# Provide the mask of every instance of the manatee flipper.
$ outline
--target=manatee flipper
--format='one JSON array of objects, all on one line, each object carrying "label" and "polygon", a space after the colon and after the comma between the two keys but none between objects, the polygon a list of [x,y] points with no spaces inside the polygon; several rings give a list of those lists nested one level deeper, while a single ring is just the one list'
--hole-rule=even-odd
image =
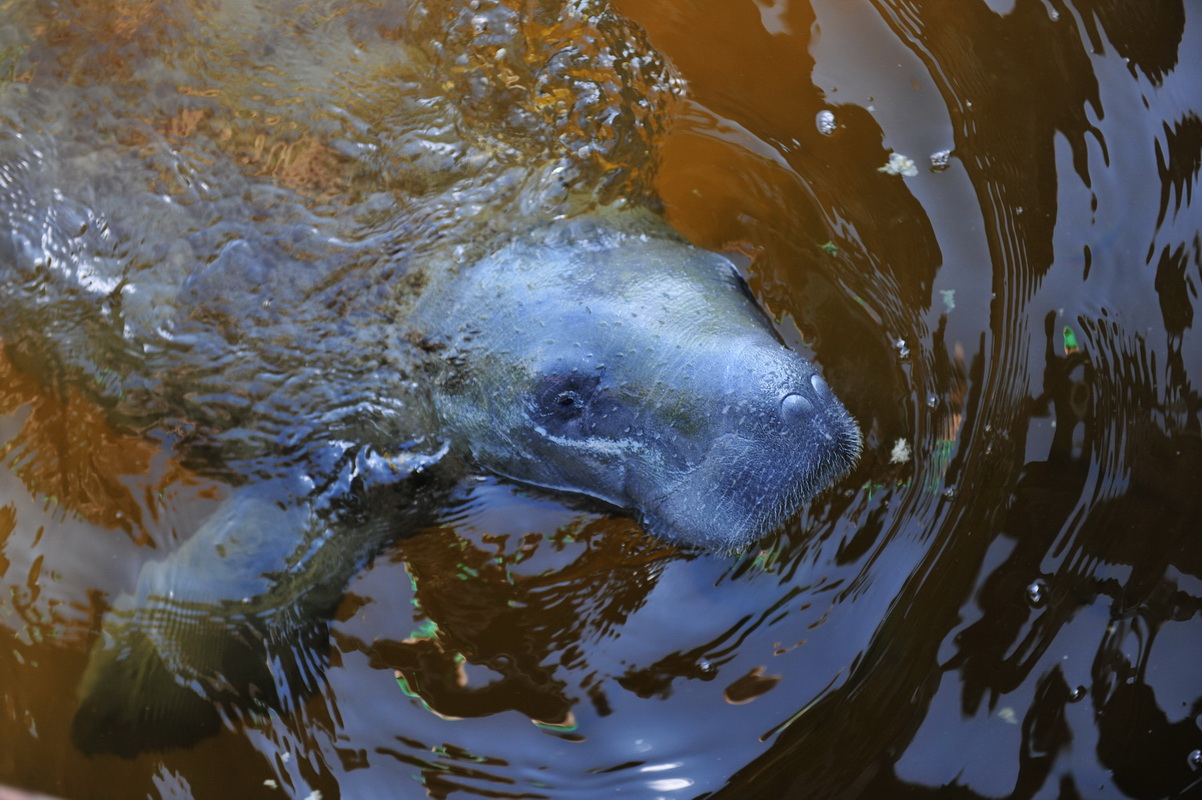
[{"label": "manatee flipper", "polygon": [[[236,718],[268,708],[284,709],[319,686],[328,636],[327,625],[350,579],[384,543],[414,528],[414,475],[439,456],[415,456],[402,463],[361,455],[348,471],[355,474],[342,485],[315,495],[298,495],[301,479],[275,479],[238,488],[184,544],[165,559],[144,565],[134,591],[118,596],[104,618],[79,687],[80,704],[72,724],[72,741],[86,753],[108,752],[130,757],[142,751],[189,745],[218,731],[226,718]],[[388,508],[361,513],[363,497],[373,497]],[[380,482],[398,490],[381,498]]]}]

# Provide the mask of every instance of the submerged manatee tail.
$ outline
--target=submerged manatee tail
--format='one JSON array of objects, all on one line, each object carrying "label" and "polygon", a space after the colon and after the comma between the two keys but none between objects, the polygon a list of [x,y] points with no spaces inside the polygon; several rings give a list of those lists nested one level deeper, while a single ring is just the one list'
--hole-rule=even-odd
[{"label": "submerged manatee tail", "polygon": [[273,608],[272,573],[282,569],[311,533],[306,506],[269,500],[277,488],[259,485],[239,490],[178,550],[163,561],[146,563],[133,593],[120,595],[103,620],[100,640],[92,651],[79,689],[81,704],[72,724],[72,740],[85,752],[112,752],[129,757],[143,750],[188,744],[218,731],[221,723],[219,705],[232,702],[249,707],[254,703],[277,704],[276,681],[268,665],[272,630],[287,634],[306,621],[288,618],[288,605]]},{"label": "submerged manatee tail", "polygon": [[[413,501],[415,489],[430,493],[430,479],[387,463],[391,492],[377,486],[366,492],[362,482],[340,486],[334,503],[327,495],[297,497],[295,480],[270,481],[237,489],[185,544],[162,561],[146,563],[133,592],[119,596],[106,614],[79,687],[80,704],[72,723],[72,740],[86,753],[108,752],[130,757],[140,752],[190,744],[217,732],[226,721],[267,709],[287,710],[295,699],[319,689],[328,639],[327,625],[351,577],[388,541],[416,528],[421,510]],[[360,459],[352,471],[378,467]]]},{"label": "submerged manatee tail", "polygon": [[[249,621],[241,625],[205,612],[195,613],[164,602],[144,612],[116,615],[105,622],[104,643],[93,650],[80,689],[81,701],[71,727],[72,741],[88,754],[107,752],[131,758],[144,751],[188,746],[221,730],[224,716],[280,706],[280,687],[285,686],[298,695],[306,691],[301,685],[273,675],[271,664],[289,663],[289,657],[270,658],[271,650],[282,645],[254,631]],[[193,668],[179,669],[184,656],[197,653],[221,668],[198,671]],[[297,628],[297,633],[312,644],[325,629],[320,617],[311,624]],[[298,666],[310,655],[301,647],[289,654]]]}]

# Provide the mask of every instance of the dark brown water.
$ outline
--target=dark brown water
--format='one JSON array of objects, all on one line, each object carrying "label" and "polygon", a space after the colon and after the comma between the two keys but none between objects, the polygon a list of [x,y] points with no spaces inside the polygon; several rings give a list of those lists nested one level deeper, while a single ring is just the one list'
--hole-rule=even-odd
[{"label": "dark brown water", "polygon": [[[130,587],[140,565],[188,535],[226,492],[143,440],[115,432],[81,394],[46,387],[0,360],[0,782],[72,797],[343,797],[644,798],[1149,798],[1202,796],[1202,401],[1202,343],[1193,317],[1202,283],[1202,8],[1192,1],[707,2],[623,0],[621,6],[688,82],[657,182],[670,220],[700,244],[743,254],[754,291],[793,338],[794,325],[866,433],[867,454],[857,471],[789,524],[762,551],[735,560],[659,549],[631,524],[482,477],[444,523],[390,548],[352,582],[332,630],[324,690],[292,709],[234,727],[196,746],[129,759],[79,754],[66,738],[77,684],[104,599]],[[914,159],[914,176],[881,173],[892,152]],[[932,169],[931,154],[947,150],[947,168]],[[833,113],[833,130],[820,132],[821,111]]]}]

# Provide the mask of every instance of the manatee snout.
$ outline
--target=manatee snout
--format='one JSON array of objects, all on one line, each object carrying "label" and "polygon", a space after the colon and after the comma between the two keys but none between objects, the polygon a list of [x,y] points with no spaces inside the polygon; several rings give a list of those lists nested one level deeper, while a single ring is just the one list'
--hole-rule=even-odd
[{"label": "manatee snout", "polygon": [[[720,386],[712,388],[712,397],[721,400],[710,420],[709,448],[669,486],[658,486],[655,495],[638,503],[644,527],[661,538],[726,552],[743,551],[781,524],[805,502],[848,472],[858,459],[862,445],[859,428],[812,365],[801,356],[773,342],[762,343],[729,356]],[[711,365],[711,375],[723,366]]]}]

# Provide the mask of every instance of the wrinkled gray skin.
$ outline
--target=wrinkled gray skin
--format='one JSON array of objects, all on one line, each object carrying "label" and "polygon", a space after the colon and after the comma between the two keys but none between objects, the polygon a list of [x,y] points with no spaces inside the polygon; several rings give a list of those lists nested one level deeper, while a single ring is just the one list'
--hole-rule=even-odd
[{"label": "wrinkled gray skin", "polygon": [[782,345],[728,260],[690,246],[647,216],[629,213],[551,225],[512,243],[422,296],[414,320],[431,332],[429,339],[445,348],[432,399],[445,430],[467,446],[477,463],[500,475],[550,489],[588,495],[636,514],[649,532],[674,543],[732,552],[744,550],[779,524],[813,494],[847,472],[859,452],[858,429],[810,363]]},{"label": "wrinkled gray skin", "polygon": [[[380,10],[369,4],[319,23],[279,25],[294,12],[269,0],[229,0],[179,23],[173,48],[121,51],[126,76],[92,68],[89,49],[64,37],[18,42],[29,84],[0,84],[0,337],[14,362],[90,390],[120,427],[155,437],[192,468],[231,486],[229,499],[174,552],[144,566],[132,590],[113,599],[82,681],[73,735],[82,750],[125,753],[192,742],[233,718],[267,707],[287,709],[302,693],[320,689],[324,626],[348,581],[381,546],[412,531],[447,502],[466,469],[486,470],[525,484],[602,501],[637,516],[651,534],[680,545],[732,552],[747,548],[851,467],[861,447],[857,428],[810,363],[782,345],[727,260],[688,245],[640,206],[603,203],[607,185],[643,186],[647,177],[611,165],[636,162],[654,144],[655,116],[671,80],[631,30],[601,6],[543,59],[527,53],[519,11],[486,1],[449,13],[415,4]],[[210,113],[236,131],[240,120],[275,114],[342,154],[341,170],[361,180],[332,201],[308,197],[240,165],[203,133],[180,139],[141,120],[205,119]],[[589,101],[549,120],[537,92],[559,85]],[[616,73],[578,87],[573,61],[601,50]],[[1,33],[43,30],[42,5],[18,6],[30,19]],[[250,55],[265,59],[263,83],[237,83]],[[543,71],[521,83],[536,93],[527,103],[507,76],[533,66]],[[477,69],[460,69],[455,47],[483,58]],[[445,91],[447,75],[468,76],[463,93]],[[560,23],[580,9],[552,6],[547,13]],[[412,47],[391,38],[407,25],[415,31]],[[609,150],[593,162],[590,136]],[[182,14],[193,6],[176,2],[158,10]],[[503,53],[512,63],[488,77]]]}]

